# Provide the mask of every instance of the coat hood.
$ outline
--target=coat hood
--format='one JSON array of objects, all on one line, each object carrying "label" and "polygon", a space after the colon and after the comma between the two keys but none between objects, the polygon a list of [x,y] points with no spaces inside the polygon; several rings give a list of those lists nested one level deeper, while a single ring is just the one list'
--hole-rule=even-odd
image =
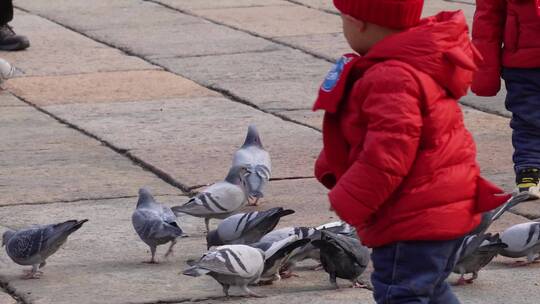
[{"label": "coat hood", "polygon": [[468,27],[462,11],[442,12],[434,16],[423,19],[418,26],[385,38],[371,48],[369,52],[363,58],[374,63],[381,61],[395,59],[409,64],[415,68],[431,76],[439,85],[443,87],[455,98],[459,98],[465,95],[472,81],[473,72],[477,70],[477,64],[481,62],[482,58],[480,54],[473,45],[468,34]]}]

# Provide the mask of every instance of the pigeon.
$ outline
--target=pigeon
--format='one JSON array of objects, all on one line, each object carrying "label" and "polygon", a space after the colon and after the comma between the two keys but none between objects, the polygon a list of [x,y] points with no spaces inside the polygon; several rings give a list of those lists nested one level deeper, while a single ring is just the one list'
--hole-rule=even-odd
[{"label": "pigeon", "polygon": [[[495,258],[507,245],[502,242],[498,234],[493,235],[490,233],[486,233],[488,234],[474,235],[467,236],[464,240],[464,245],[459,250],[457,254],[457,262],[453,269],[453,272],[461,275],[455,285],[462,285],[466,283],[471,283],[478,278],[478,272]],[[472,272],[472,277],[469,279],[465,279],[464,275]]]},{"label": "pigeon", "polygon": [[361,242],[357,239],[322,230],[320,239],[311,242],[314,246],[320,249],[320,254],[321,262],[325,271],[329,274],[331,284],[337,289],[339,288],[336,278],[340,278],[349,280],[353,283],[353,287],[361,287],[365,285],[359,281],[359,277],[366,269],[370,259],[370,254],[369,249],[361,244]]},{"label": "pigeon", "polygon": [[68,236],[78,230],[88,219],[80,220],[71,220],[61,223],[46,225],[35,225],[28,228],[16,231],[12,230],[5,231],[3,235],[2,246],[6,246],[6,251],[9,257],[16,263],[20,265],[32,265],[32,269],[26,272],[26,279],[38,279],[42,273],[39,269],[43,268],[46,264],[46,259],[57,251],[67,240]]},{"label": "pigeon", "polygon": [[271,283],[273,280],[281,280],[280,271],[292,254],[295,249],[304,246],[310,242],[310,239],[301,239],[296,235],[292,235],[284,239],[273,243],[267,242],[258,242],[249,245],[251,246],[263,250],[265,254],[265,263],[264,270],[261,276],[261,282],[267,282]]},{"label": "pigeon", "polygon": [[320,230],[324,230],[332,232],[337,234],[341,234],[346,236],[358,238],[358,236],[356,232],[356,229],[347,223],[342,221],[335,221],[337,222],[332,222],[321,225],[315,228],[315,229]]},{"label": "pigeon", "polygon": [[515,258],[526,257],[527,261],[518,264],[527,265],[540,258],[540,222],[533,222],[535,221],[518,224],[510,227],[501,233],[501,241],[509,247],[503,249],[500,254],[506,257]]},{"label": "pigeon", "polygon": [[196,262],[189,268],[183,272],[184,275],[196,277],[207,274],[216,280],[223,287],[223,291],[226,297],[229,298],[229,290],[230,286],[238,286],[244,291],[246,296],[264,297],[248,289],[248,284],[253,284],[258,282],[264,270],[265,264],[265,255],[262,250],[245,245],[225,245],[216,248],[206,253]]},{"label": "pigeon", "polygon": [[249,197],[254,201],[249,205],[258,205],[259,199],[263,197],[263,191],[265,186],[271,178],[271,162],[269,153],[264,149],[259,134],[254,124],[249,125],[247,135],[244,144],[234,153],[233,157],[232,166],[247,166],[251,172],[247,176],[247,184]]},{"label": "pigeon", "polygon": [[228,244],[248,244],[256,242],[260,240],[262,236],[273,230],[283,216],[289,215],[294,213],[294,211],[289,209],[285,209],[281,207],[277,207],[268,210],[259,212],[241,213],[230,216],[220,223],[217,229],[209,232],[206,237],[208,249],[212,246],[216,246]]},{"label": "pigeon", "polygon": [[155,256],[157,246],[170,242],[170,246],[164,257],[167,257],[173,252],[173,248],[176,243],[177,238],[182,236],[183,232],[176,222],[176,216],[169,207],[157,203],[148,190],[142,187],[139,191],[139,196],[136,208],[132,215],[132,222],[135,230],[143,242],[149,246],[151,251],[151,260],[147,263],[156,263]]},{"label": "pigeon", "polygon": [[247,203],[247,194],[245,177],[249,172],[248,168],[244,166],[233,166],[230,170],[225,180],[213,184],[206,188],[201,192],[191,198],[184,205],[172,207],[172,211],[178,216],[181,212],[187,214],[197,217],[201,217],[205,219],[206,232],[210,231],[209,226],[210,218],[225,219]]}]

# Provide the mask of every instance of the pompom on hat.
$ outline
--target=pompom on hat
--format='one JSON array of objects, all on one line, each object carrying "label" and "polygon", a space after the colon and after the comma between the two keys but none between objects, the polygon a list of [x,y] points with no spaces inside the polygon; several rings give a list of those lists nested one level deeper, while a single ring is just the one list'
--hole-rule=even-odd
[{"label": "pompom on hat", "polygon": [[343,14],[348,15],[363,21],[394,29],[404,29],[412,27],[419,23],[422,11],[424,0],[333,0],[335,7]]}]

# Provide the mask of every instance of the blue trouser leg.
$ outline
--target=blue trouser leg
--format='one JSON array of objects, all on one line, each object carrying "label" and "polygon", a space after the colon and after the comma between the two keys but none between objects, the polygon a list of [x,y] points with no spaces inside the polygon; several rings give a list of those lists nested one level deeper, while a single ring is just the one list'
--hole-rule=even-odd
[{"label": "blue trouser leg", "polygon": [[374,288],[374,299],[379,304],[456,304],[460,303],[445,280],[451,272],[455,263],[455,255],[463,239],[445,241],[419,241],[399,242],[373,249],[372,256],[374,271],[371,278]]},{"label": "blue trouser leg", "polygon": [[503,68],[503,77],[505,81],[507,90],[506,103],[506,107],[512,114],[510,125],[513,130],[512,138],[512,142],[514,149],[513,159],[515,171],[518,172],[525,168],[540,168],[540,69],[529,69]]}]

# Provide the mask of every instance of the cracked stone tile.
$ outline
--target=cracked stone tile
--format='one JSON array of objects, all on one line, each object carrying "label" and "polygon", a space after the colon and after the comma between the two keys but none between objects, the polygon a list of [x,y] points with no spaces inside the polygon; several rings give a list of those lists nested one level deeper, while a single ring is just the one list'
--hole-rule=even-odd
[{"label": "cracked stone tile", "polygon": [[253,7],[206,10],[195,10],[196,14],[227,25],[236,28],[255,33],[264,37],[278,37],[341,32],[341,22],[338,16],[302,6],[270,6],[266,7]]},{"label": "cracked stone tile", "polygon": [[207,184],[224,178],[229,168],[233,153],[243,142],[248,124],[255,123],[259,130],[265,147],[272,155],[274,177],[309,176],[313,174],[313,163],[322,143],[320,132],[285,121],[242,104],[232,102],[224,98],[191,98],[104,104],[86,104],[55,106],[46,107],[47,110],[122,149],[128,149],[130,153],[165,172],[187,186]]},{"label": "cracked stone tile", "polygon": [[78,200],[88,198],[136,195],[138,188],[145,185],[156,189],[157,193],[165,194],[176,193],[181,191],[164,183],[152,174],[142,169],[123,156],[103,146],[99,142],[61,124],[55,120],[29,106],[19,107],[0,107],[0,136],[3,142],[0,152],[0,166],[4,169],[0,170],[0,190],[3,194],[0,200],[0,205],[20,204]]},{"label": "cracked stone tile", "polygon": [[138,70],[161,69],[158,67],[150,64],[136,57],[126,55],[119,51],[97,42],[38,16],[17,12],[17,17],[13,23],[18,32],[30,37],[31,47],[23,52],[0,52],[1,57],[11,62],[18,70],[17,76],[45,76],[88,73],[112,71]]},{"label": "cracked stone tile", "polygon": [[148,100],[162,98],[207,96],[216,96],[217,94],[189,80],[165,71],[149,71],[114,72],[61,76],[20,78],[12,79],[5,85],[14,94],[40,106],[55,104],[119,102],[129,100]]}]

